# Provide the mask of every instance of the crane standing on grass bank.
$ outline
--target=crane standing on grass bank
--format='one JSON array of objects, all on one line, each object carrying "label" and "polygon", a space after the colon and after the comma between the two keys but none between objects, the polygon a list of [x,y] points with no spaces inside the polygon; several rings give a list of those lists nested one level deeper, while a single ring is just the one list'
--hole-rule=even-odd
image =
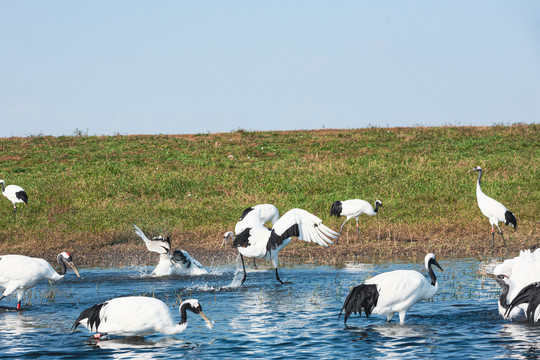
[{"label": "crane standing on grass bank", "polygon": [[11,185],[5,186],[4,180],[0,180],[0,184],[2,185],[2,193],[7,199],[11,201],[14,207],[14,213],[16,214],[17,210],[16,203],[23,203],[28,204],[28,197],[26,193],[23,188],[17,185]]},{"label": "crane standing on grass bank", "polygon": [[[354,217],[356,221],[356,225],[360,239],[361,241],[361,235],[360,233],[358,219],[361,214],[366,214],[372,216],[377,215],[380,207],[382,208],[382,203],[379,199],[375,201],[375,208],[372,207],[367,201],[359,199],[349,199],[351,200],[339,201],[335,201],[332,205],[330,213],[330,217],[333,215],[337,217],[342,216],[346,216],[346,219],[341,226],[339,236],[341,235],[343,227],[348,220]],[[339,237],[336,243],[338,243]]]},{"label": "crane standing on grass bank", "polygon": [[515,215],[499,202],[483,193],[481,186],[482,169],[479,165],[467,172],[478,171],[478,177],[476,191],[478,205],[482,213],[488,218],[492,228],[492,247],[494,247],[494,239],[495,227],[496,225],[502,238],[504,246],[506,247],[506,242],[504,238],[503,233],[498,224],[498,222],[505,222],[506,226],[511,225],[517,230],[517,221]]}]

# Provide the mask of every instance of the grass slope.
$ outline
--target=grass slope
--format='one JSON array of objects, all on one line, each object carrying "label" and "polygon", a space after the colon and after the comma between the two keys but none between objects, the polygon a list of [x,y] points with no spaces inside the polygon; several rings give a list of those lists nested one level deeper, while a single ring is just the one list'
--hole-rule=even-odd
[{"label": "grass slope", "polygon": [[384,209],[378,217],[363,216],[359,219],[364,242],[358,240],[353,219],[345,226],[340,245],[326,249],[294,240],[283,252],[283,260],[301,257],[303,261],[325,261],[338,262],[358,256],[395,257],[402,256],[422,258],[427,251],[448,256],[478,256],[491,252],[490,225],[476,205],[475,186],[477,175],[465,172],[478,164],[484,168],[483,191],[498,200],[515,213],[518,219],[518,231],[503,226],[509,245],[509,249],[502,249],[500,236],[496,236],[496,254],[539,246],[539,226],[540,180],[538,172],[540,155],[540,124],[488,127],[382,128],[280,132],[246,132],[168,136],[118,136],[106,137],[80,136],[9,138],[0,139],[1,177],[9,184],[21,185],[29,195],[29,205],[20,204],[16,219],[8,199],[0,197],[0,253],[21,253],[53,259],[58,251],[73,250],[80,263],[110,264],[156,261],[132,231],[135,223],[148,235],[171,235],[174,248],[182,248],[207,261],[224,254],[229,260],[237,254],[234,249],[219,249],[224,231],[233,229],[242,209],[257,203],[274,203],[282,213],[297,206],[315,214],[337,231],[344,218],[328,217],[332,201],[353,198],[384,201]]}]

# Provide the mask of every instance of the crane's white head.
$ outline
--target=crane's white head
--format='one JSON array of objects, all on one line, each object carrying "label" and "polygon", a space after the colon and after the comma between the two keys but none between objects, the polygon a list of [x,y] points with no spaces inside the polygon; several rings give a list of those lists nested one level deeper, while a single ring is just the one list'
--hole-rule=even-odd
[{"label": "crane's white head", "polygon": [[483,169],[479,166],[476,166],[476,167],[468,171],[469,172],[477,171],[481,172],[482,170]]},{"label": "crane's white head", "polygon": [[211,329],[213,326],[212,322],[207,317],[202,310],[202,308],[198,300],[196,299],[190,299],[182,302],[179,307],[179,312],[181,313],[182,319],[180,323],[181,323],[188,320],[185,316],[185,310],[189,310],[196,314],[200,315],[206,323],[207,327]]},{"label": "crane's white head", "polygon": [[438,267],[442,272],[443,270],[442,268],[436,260],[436,258],[434,254],[432,253],[430,253],[426,255],[425,260],[425,269],[429,271],[432,265],[434,265]]},{"label": "crane's white head", "polygon": [[77,276],[77,277],[81,278],[80,277],[79,273],[73,262],[72,256],[70,253],[66,252],[63,252],[59,254],[58,253],[57,260],[61,265],[62,263],[73,269],[73,270]]}]

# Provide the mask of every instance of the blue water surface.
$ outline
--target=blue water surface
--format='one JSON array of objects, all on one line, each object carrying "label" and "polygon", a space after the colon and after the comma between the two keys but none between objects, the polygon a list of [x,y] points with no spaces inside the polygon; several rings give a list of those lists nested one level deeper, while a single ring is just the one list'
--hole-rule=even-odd
[{"label": "blue water surface", "polygon": [[[387,262],[379,264],[353,263],[338,267],[318,266],[286,266],[280,269],[280,277],[286,284],[277,284],[271,264],[259,262],[259,269],[249,269],[246,283],[240,287],[241,273],[236,272],[236,265],[213,267],[210,274],[196,277],[176,276],[157,278],[149,277],[152,267],[134,267],[118,269],[81,269],[81,280],[70,272],[61,283],[51,285],[45,281],[28,292],[21,311],[0,311],[0,353],[3,358],[167,358],[178,357],[198,359],[233,358],[298,359],[311,358],[534,358],[540,355],[540,327],[520,321],[509,322],[501,318],[497,309],[498,285],[478,273],[491,270],[497,261],[467,259],[440,261],[445,272],[437,271],[440,292],[431,301],[418,303],[408,311],[405,325],[400,324],[397,316],[388,324],[385,317],[373,315],[368,319],[352,314],[346,329],[338,315],[344,300],[351,287],[378,273],[396,269],[422,270],[422,264],[402,262]],[[153,335],[142,338],[115,338],[99,341],[92,340],[89,332],[82,327],[71,333],[72,324],[83,309],[114,297],[127,295],[144,295],[158,297],[170,306],[175,318],[179,320],[178,302],[193,297],[200,301],[204,311],[215,325],[209,330],[199,316],[188,312],[189,323],[185,332],[175,336]],[[8,297],[2,300],[3,306],[16,306],[16,298]]]}]

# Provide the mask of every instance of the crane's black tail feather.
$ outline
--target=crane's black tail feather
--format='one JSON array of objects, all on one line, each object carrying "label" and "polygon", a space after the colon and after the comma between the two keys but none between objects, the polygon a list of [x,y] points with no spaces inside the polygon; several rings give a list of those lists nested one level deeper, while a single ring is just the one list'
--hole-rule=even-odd
[{"label": "crane's black tail feather", "polygon": [[517,220],[514,214],[511,212],[507,210],[505,213],[505,223],[508,227],[509,224],[513,226],[513,228],[517,230]]},{"label": "crane's black tail feather", "polygon": [[346,326],[347,320],[352,313],[357,313],[361,316],[361,311],[363,307],[365,313],[368,318],[377,304],[379,295],[376,284],[362,284],[352,289],[350,293],[348,294],[338,318],[339,318],[345,309],[345,316],[344,321]]},{"label": "crane's black tail feather", "polygon": [[335,201],[332,205],[330,212],[330,216],[332,216],[332,215],[337,217],[341,216],[342,208],[342,202],[340,201]]}]

